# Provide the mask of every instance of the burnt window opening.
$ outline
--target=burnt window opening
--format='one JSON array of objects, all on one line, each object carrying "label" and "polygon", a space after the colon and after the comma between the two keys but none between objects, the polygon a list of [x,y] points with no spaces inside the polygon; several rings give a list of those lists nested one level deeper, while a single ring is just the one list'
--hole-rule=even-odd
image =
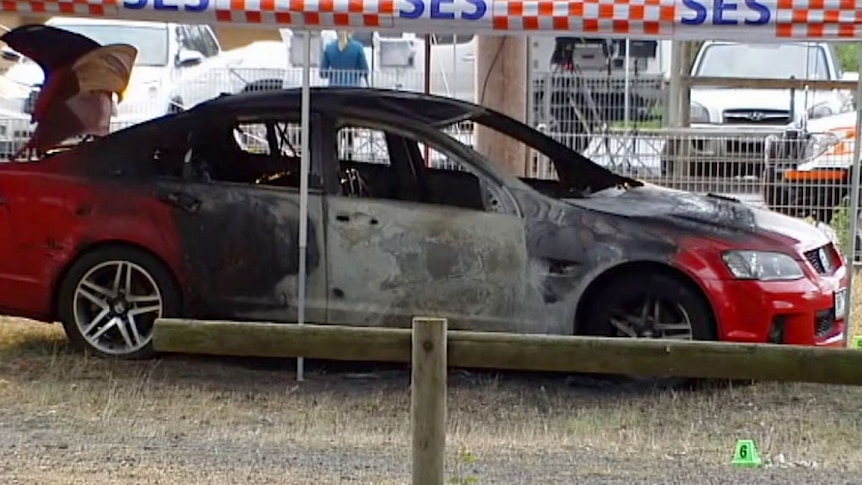
[{"label": "burnt window opening", "polygon": [[[220,182],[299,189],[301,178],[301,126],[299,122],[271,119],[235,120],[220,120],[184,133],[175,133],[170,137],[161,139],[153,151],[153,161],[159,176],[175,177],[194,182]],[[309,188],[320,188],[319,177],[315,173],[309,173]]]},{"label": "burnt window opening", "polygon": [[[223,162],[219,168],[216,180],[228,182],[299,189],[301,181],[301,125],[297,122],[278,120],[250,120],[231,123],[229,140],[223,147],[223,153],[230,155],[220,158]],[[310,176],[310,182],[317,179]]]},{"label": "burnt window opening", "polygon": [[488,212],[497,212],[496,203],[487,197],[482,185],[488,183],[484,178],[471,170],[468,165],[451,157],[447,158],[445,164],[427,164],[426,153],[434,160],[437,152],[415,138],[386,130],[345,123],[340,126],[336,136],[338,163],[341,192],[342,196],[413,202]]}]

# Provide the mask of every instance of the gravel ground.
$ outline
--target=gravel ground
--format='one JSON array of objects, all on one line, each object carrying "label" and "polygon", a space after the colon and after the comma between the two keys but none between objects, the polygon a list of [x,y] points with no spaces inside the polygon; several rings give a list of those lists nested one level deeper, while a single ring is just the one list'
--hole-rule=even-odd
[{"label": "gravel ground", "polygon": [[[0,484],[184,484],[389,484],[410,482],[409,372],[401,366],[347,366],[328,363],[307,363],[307,382],[295,383],[294,362],[176,357],[141,363],[110,362],[87,357],[68,348],[58,327],[0,318]],[[608,484],[862,484],[862,389],[805,385],[714,386],[687,392],[661,392],[642,385],[611,385],[605,382],[538,374],[501,374],[454,371],[450,374],[447,473],[452,483],[544,484],[549,483]],[[756,439],[766,466],[759,469],[736,469],[730,464],[737,439]]]}]

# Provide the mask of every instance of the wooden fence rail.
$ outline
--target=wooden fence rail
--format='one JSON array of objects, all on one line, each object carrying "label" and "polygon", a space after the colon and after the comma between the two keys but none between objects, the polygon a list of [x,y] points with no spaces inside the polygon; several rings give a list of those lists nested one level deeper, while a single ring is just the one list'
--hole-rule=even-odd
[{"label": "wooden fence rail", "polygon": [[[862,386],[862,352],[857,350],[779,345],[583,337],[481,332],[448,331],[446,339],[446,362],[449,367],[630,375],[800,382]],[[302,357],[314,359],[410,363],[411,359],[411,329],[402,329],[315,325],[161,319],[155,323],[154,344],[156,351],[258,357]]]}]

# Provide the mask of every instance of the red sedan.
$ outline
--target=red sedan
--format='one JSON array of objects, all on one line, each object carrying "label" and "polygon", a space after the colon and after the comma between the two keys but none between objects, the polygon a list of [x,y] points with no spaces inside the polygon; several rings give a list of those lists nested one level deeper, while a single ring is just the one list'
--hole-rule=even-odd
[{"label": "red sedan", "polygon": [[[656,188],[613,174],[527,126],[473,104],[414,93],[326,88],[312,90],[314,115],[310,174],[307,320],[319,323],[406,326],[416,313],[447,315],[455,328],[492,331],[703,339],[841,346],[845,330],[847,270],[834,245],[818,229],[800,220],[720,198]],[[152,322],[160,315],[295,322],[298,266],[298,153],[295,136],[301,100],[298,89],[224,96],[181,114],[167,116],[25,162],[0,164],[0,310],[48,322],[62,320],[70,339],[99,354],[138,358],[151,355]],[[518,179],[501,170],[484,157],[439,130],[444,126],[468,120],[514,136],[554,161],[559,180]],[[460,164],[461,170],[428,167],[420,143],[426,144]],[[350,126],[356,127],[353,149],[340,154],[336,134]]]},{"label": "red sedan", "polygon": [[[416,313],[445,316],[453,328],[487,331],[764,342],[842,346],[846,329],[848,271],[840,254],[823,233],[803,221],[723,198],[662,189],[613,173],[536,130],[502,114],[474,104],[423,94],[360,88],[314,88],[311,94],[306,271],[307,317],[310,322],[348,325],[407,326]],[[34,111],[35,133],[25,149],[36,153],[22,162],[0,164],[0,311],[62,325],[71,340],[98,354],[130,358],[152,356],[152,323],[161,316],[238,320],[296,321],[298,310],[300,209],[298,132],[301,95],[297,89],[229,95],[185,111],[105,135],[111,94],[122,92],[136,51],[129,46],[101,46],[85,38],[38,26],[4,34],[3,41],[39,62],[48,74]],[[557,179],[517,178],[445,132],[449,126],[480,125],[514,139],[553,165]],[[100,136],[60,148],[55,145],[79,134]]]}]

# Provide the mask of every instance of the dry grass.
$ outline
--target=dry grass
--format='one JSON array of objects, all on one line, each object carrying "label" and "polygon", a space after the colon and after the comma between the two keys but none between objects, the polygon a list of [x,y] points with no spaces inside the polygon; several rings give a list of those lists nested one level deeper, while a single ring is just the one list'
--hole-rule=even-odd
[{"label": "dry grass", "polygon": [[[350,483],[404,483],[409,471],[409,376],[403,369],[377,371],[372,377],[314,371],[301,386],[294,381],[293,362],[274,362],[179,358],[140,363],[108,362],[69,349],[60,327],[0,317],[0,483]],[[862,468],[862,389],[805,385],[760,385],[668,394],[639,389],[593,389],[570,385],[561,377],[453,373],[449,393],[449,473],[471,473],[496,483],[523,483],[524,469],[560,478],[577,464],[578,477],[663,477],[668,463],[708,470],[726,470],[737,438],[755,438],[767,460],[854,474]],[[854,319],[862,318],[862,289],[854,289]]]}]

